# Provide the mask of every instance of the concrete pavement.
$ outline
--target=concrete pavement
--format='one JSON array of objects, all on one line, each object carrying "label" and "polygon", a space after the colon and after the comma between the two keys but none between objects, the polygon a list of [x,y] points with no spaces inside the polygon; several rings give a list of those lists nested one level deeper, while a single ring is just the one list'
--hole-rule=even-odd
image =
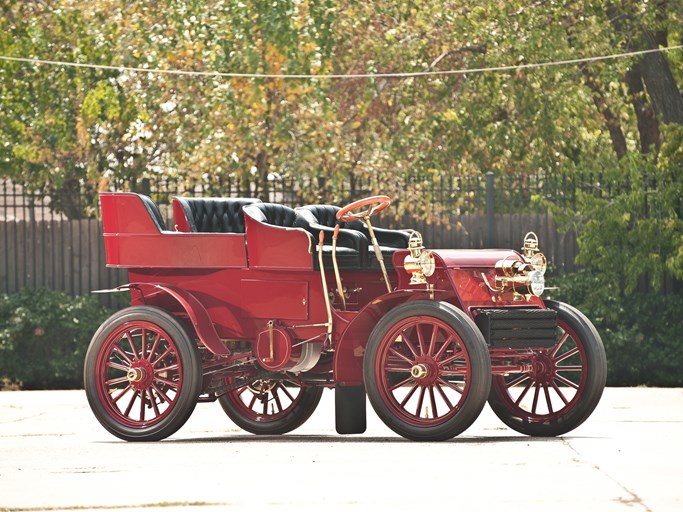
[{"label": "concrete pavement", "polygon": [[82,391],[0,392],[0,511],[135,510],[171,512],[177,510],[288,510],[325,512],[331,510],[417,510],[421,509],[508,511],[627,511],[680,512],[683,508],[683,389],[609,388],[595,412],[584,425],[563,437],[552,439],[529,438],[507,429],[487,407],[475,424],[462,435],[446,443],[413,443],[396,436],[379,421],[368,404],[368,432],[359,436],[338,436],[334,431],[333,392],[326,390],[318,410],[306,424],[292,434],[279,437],[255,437],[237,429],[217,404],[199,404],[187,424],[171,438],[158,443],[125,443],[108,434],[92,416]]}]

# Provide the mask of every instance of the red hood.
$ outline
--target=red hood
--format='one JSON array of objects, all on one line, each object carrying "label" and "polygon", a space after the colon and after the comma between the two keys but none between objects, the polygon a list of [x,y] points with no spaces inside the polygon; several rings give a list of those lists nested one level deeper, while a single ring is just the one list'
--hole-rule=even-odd
[{"label": "red hood", "polygon": [[471,268],[475,267],[480,268],[487,268],[494,267],[497,262],[504,259],[522,260],[521,255],[515,251],[504,249],[452,250],[446,249],[437,249],[432,252],[443,260],[444,264],[447,268]]}]

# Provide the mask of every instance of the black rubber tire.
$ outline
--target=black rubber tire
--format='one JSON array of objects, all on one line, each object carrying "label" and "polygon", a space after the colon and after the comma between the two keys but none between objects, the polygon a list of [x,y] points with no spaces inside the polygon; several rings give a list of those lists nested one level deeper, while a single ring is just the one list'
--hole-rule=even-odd
[{"label": "black rubber tire", "polygon": [[[401,305],[388,312],[377,324],[370,335],[364,358],[364,379],[369,401],[380,418],[391,430],[408,439],[419,441],[441,441],[449,439],[465,431],[477,418],[486,402],[491,380],[491,366],[488,350],[483,336],[472,320],[463,312],[449,303],[424,300],[418,300]],[[416,426],[403,419],[391,410],[392,404],[387,405],[384,400],[376,370],[377,360],[383,340],[399,322],[405,321],[413,317],[431,317],[446,324],[458,335],[460,344],[468,356],[471,376],[468,383],[468,390],[456,413],[446,421],[438,425]]]},{"label": "black rubber tire", "polygon": [[297,401],[286,414],[276,419],[271,419],[266,415],[255,415],[252,419],[245,414],[247,408],[241,404],[241,399],[237,394],[237,390],[228,393],[219,397],[218,401],[226,414],[235,424],[245,431],[258,435],[281,435],[292,431],[304,424],[310,417],[316,409],[321,399],[322,393],[324,388],[316,386],[302,386],[299,392],[300,396],[296,397]]},{"label": "black rubber tire", "polygon": [[533,417],[515,405],[507,392],[502,392],[503,377],[494,377],[489,398],[489,405],[497,416],[508,426],[516,431],[530,436],[549,437],[562,435],[578,427],[592,414],[600,400],[606,383],[607,363],[603,343],[597,331],[588,318],[575,308],[565,303],[547,300],[545,306],[558,312],[558,323],[563,323],[577,335],[583,348],[585,374],[580,394],[566,406],[567,412],[551,419],[546,419],[541,416]]},{"label": "black rubber tire", "polygon": [[[202,388],[202,366],[197,347],[180,323],[164,310],[149,306],[134,306],[116,312],[102,324],[93,337],[85,357],[84,372],[84,382],[87,399],[94,414],[103,427],[115,436],[127,441],[158,441],[175,433],[183,426],[194,410]],[[108,351],[108,346],[118,330],[130,325],[135,325],[135,322],[143,322],[157,327],[166,333],[176,347],[177,359],[181,366],[182,384],[178,389],[172,406],[168,408],[161,419],[149,425],[131,426],[123,423],[125,413],[118,418],[113,404],[103,402],[101,397],[106,393],[101,386],[102,382],[98,382],[98,373],[102,376],[102,361],[100,351]],[[159,400],[157,405],[165,403],[157,394],[149,394]]]}]

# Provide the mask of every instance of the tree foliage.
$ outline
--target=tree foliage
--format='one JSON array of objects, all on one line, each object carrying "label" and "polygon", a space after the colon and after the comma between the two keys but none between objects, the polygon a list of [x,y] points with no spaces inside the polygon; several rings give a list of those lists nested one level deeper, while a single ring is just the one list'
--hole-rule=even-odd
[{"label": "tree foliage", "polygon": [[[78,187],[92,194],[114,181],[131,184],[152,174],[240,180],[245,194],[266,196],[273,178],[292,177],[302,180],[301,201],[340,201],[343,191],[367,190],[395,196],[399,212],[430,216],[441,213],[431,191],[438,177],[478,175],[490,171],[500,175],[543,176],[565,173],[572,180],[594,179],[596,194],[584,194],[567,220],[579,228],[582,261],[611,279],[625,281],[627,291],[646,273],[655,280],[665,271],[683,277],[683,234],[680,203],[683,160],[679,151],[683,121],[683,51],[579,64],[414,78],[284,79],[197,77],[0,62],[0,173],[36,192],[52,195],[54,207],[74,217],[84,214],[70,198]],[[683,43],[683,4],[669,0],[506,1],[400,0],[377,2],[318,0],[171,0],[161,8],[151,1],[63,0],[21,2],[2,1],[0,25],[0,54],[129,67],[276,74],[381,73],[480,68],[573,59],[670,46]],[[632,251],[638,255],[628,261],[617,256]]]}]

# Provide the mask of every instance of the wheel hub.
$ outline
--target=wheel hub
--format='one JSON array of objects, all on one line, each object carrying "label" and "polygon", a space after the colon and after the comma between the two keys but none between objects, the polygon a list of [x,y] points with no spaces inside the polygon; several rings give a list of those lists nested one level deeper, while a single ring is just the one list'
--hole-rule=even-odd
[{"label": "wheel hub", "polygon": [[546,354],[539,354],[534,360],[532,364],[532,369],[530,373],[531,377],[537,382],[544,384],[548,384],[551,383],[555,375],[555,367],[550,357]]},{"label": "wheel hub", "polygon": [[150,363],[144,360],[140,360],[135,362],[127,371],[126,376],[129,382],[134,388],[139,390],[148,388],[152,385],[154,376],[154,371]]},{"label": "wheel hub", "polygon": [[127,377],[130,383],[135,383],[140,382],[145,379],[145,371],[141,368],[130,368],[127,373]]},{"label": "wheel hub", "polygon": [[417,364],[412,367],[410,372],[412,377],[417,380],[421,380],[428,376],[429,372],[428,367],[424,364]]},{"label": "wheel hub", "polygon": [[427,387],[433,385],[438,379],[440,375],[439,367],[432,357],[424,355],[422,355],[415,358],[413,365],[410,370],[411,377],[422,387]]}]

